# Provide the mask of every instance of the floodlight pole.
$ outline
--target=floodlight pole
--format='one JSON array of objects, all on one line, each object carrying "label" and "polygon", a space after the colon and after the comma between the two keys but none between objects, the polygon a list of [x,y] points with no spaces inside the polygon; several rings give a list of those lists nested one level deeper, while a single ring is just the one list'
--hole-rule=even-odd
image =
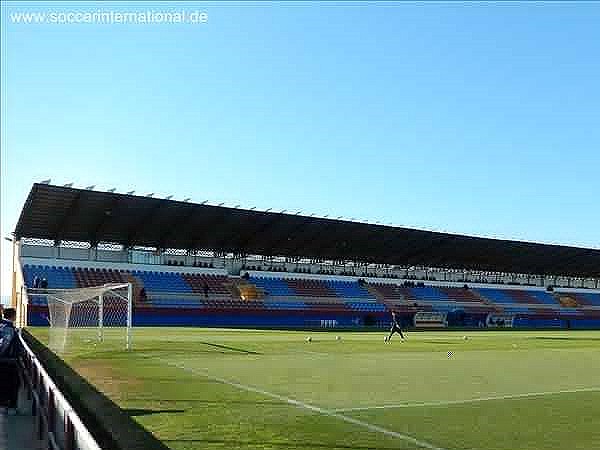
[{"label": "floodlight pole", "polygon": [[103,341],[103,298],[104,296],[102,292],[99,296],[99,314],[98,341],[101,342]]},{"label": "floodlight pole", "polygon": [[17,303],[16,288],[16,280],[15,257],[15,251],[17,243],[16,236],[12,232],[10,237],[6,236],[4,239],[9,242],[11,242],[12,250],[12,257],[11,264],[12,262],[11,271],[11,279],[12,283],[11,296],[11,305],[14,309],[18,307]]},{"label": "floodlight pole", "polygon": [[127,336],[126,349],[131,351],[132,328],[132,311],[133,307],[132,303],[132,283],[128,283],[127,292]]}]

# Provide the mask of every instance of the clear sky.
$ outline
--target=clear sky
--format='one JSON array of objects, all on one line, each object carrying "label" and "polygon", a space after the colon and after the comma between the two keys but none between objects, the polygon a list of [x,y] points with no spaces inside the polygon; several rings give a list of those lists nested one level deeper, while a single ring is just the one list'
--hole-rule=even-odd
[{"label": "clear sky", "polygon": [[[101,5],[90,3],[4,3],[2,7],[2,82],[1,217],[2,237],[13,230],[31,183],[49,178],[55,183],[145,193],[249,207],[282,209],[471,234],[600,247],[600,3],[339,3],[181,4],[147,3]],[[15,24],[13,13],[97,12],[101,10],[119,12],[203,11],[209,15],[206,24],[100,24]],[[8,293],[10,243],[2,240],[2,294]]]}]

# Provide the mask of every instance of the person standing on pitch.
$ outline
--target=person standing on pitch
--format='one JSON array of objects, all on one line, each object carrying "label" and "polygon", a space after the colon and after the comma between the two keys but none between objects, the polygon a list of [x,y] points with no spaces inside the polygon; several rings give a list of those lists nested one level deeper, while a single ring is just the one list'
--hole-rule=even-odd
[{"label": "person standing on pitch", "polygon": [[398,318],[395,311],[391,311],[392,317],[392,325],[390,330],[390,334],[385,338],[385,342],[390,342],[393,335],[393,334],[397,332],[400,336],[403,341],[405,339],[398,321]]}]

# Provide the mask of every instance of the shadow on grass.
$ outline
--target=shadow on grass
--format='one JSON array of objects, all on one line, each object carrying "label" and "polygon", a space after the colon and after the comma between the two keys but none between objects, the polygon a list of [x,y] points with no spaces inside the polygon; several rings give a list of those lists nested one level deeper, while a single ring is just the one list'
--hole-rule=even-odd
[{"label": "shadow on grass", "polygon": [[[172,350],[168,349],[168,343],[165,343],[165,347],[155,348],[141,348],[135,349],[141,353],[159,354],[172,355],[178,356],[179,355],[188,355],[192,350],[196,354],[203,354],[212,355],[216,353],[230,353],[234,352],[236,353],[240,353],[240,351],[234,350],[229,350],[225,352],[221,348],[213,347],[202,349],[197,346],[181,349],[174,349]],[[197,344],[205,344],[199,342]]]},{"label": "shadow on grass", "polygon": [[[128,397],[127,402],[155,402],[192,404],[192,403],[204,406],[217,406],[225,408],[229,405],[253,405],[258,407],[265,406],[271,406],[288,407],[287,403],[276,400],[264,400],[256,401],[246,400],[221,400],[199,399],[185,399],[149,397]],[[173,410],[167,410],[164,412],[176,412]],[[186,412],[184,411],[176,411],[179,412]]]},{"label": "shadow on grass", "polygon": [[163,347],[141,347],[137,350],[141,352],[155,353],[173,355],[188,355],[191,350],[196,354],[210,354],[221,353],[225,354],[236,353],[254,355],[262,355],[262,353],[250,350],[233,347],[207,342],[201,342],[199,341],[195,344],[202,344],[207,346],[210,348],[204,350],[198,347],[198,345],[191,346],[187,345],[188,348],[177,349],[177,343],[173,342],[174,348],[169,350],[167,341]]},{"label": "shadow on grass", "polygon": [[247,354],[257,355],[261,355],[261,353],[253,351],[238,348],[207,342],[198,342],[201,344],[221,349],[223,349],[235,352]]},{"label": "shadow on grass", "polygon": [[[283,442],[265,440],[257,441],[227,439],[208,439],[166,439],[165,442],[172,443],[195,444],[221,444],[231,449],[238,449],[250,446],[256,446],[262,448],[265,446],[279,447],[291,449],[316,448],[335,449],[370,450],[397,450],[398,446],[379,446],[367,445],[345,444],[335,443],[337,444],[315,442],[313,441],[281,441]],[[199,446],[198,448],[203,448]]]},{"label": "shadow on grass", "polygon": [[179,413],[183,413],[186,411],[182,409],[168,410],[170,409],[143,409],[127,408],[122,410],[130,416],[143,416],[157,414]]},{"label": "shadow on grass", "polygon": [[64,396],[74,409],[102,449],[121,450],[168,450],[167,446],[136,422],[128,412],[122,409],[77,373],[59,357],[42,344],[24,329],[22,335]]}]

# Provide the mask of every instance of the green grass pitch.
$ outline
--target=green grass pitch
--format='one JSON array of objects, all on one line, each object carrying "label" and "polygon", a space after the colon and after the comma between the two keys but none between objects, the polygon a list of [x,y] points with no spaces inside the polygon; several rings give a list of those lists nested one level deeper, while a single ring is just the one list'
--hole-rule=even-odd
[{"label": "green grass pitch", "polygon": [[[411,332],[404,343],[396,335],[391,343],[383,343],[384,333],[344,333],[175,328],[134,329],[134,351],[127,352],[110,344],[96,346],[80,340],[62,358],[171,449],[371,449],[600,450],[600,331],[487,332]],[[42,341],[48,333],[43,329],[32,330]]]}]

